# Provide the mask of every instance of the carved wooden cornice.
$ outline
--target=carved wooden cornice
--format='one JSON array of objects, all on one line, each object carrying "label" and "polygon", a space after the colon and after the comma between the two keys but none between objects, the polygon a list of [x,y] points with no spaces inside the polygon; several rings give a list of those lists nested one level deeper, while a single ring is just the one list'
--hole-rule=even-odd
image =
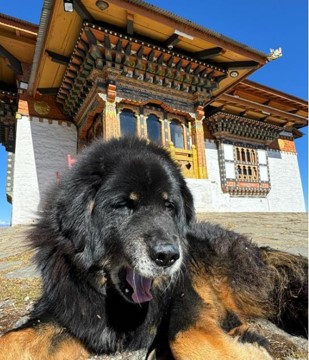
[{"label": "carved wooden cornice", "polygon": [[251,119],[243,117],[220,111],[208,117],[207,116],[205,121],[209,129],[214,137],[218,139],[243,139],[253,140],[260,143],[267,144],[272,142],[279,137],[280,132],[282,131],[282,127],[267,123],[262,121],[256,120]]},{"label": "carved wooden cornice", "polygon": [[212,96],[214,90],[219,88],[220,82],[227,77],[227,70],[216,65],[187,56],[179,54],[167,48],[162,47],[137,39],[132,36],[87,23],[85,23],[78,39],[57,96],[58,101],[63,104],[65,112],[71,116],[75,116],[93,85],[93,71],[101,71],[105,68],[113,69],[124,79],[135,79],[140,83],[153,85],[161,91],[173,90],[180,94],[191,94],[200,93],[204,99],[209,100]]}]

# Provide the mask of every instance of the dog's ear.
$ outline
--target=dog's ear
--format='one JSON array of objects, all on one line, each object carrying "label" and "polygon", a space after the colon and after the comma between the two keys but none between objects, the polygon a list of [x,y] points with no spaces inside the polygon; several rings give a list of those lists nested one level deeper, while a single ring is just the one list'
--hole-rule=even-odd
[{"label": "dog's ear", "polygon": [[53,214],[53,218],[56,222],[54,226],[62,237],[71,241],[74,247],[76,253],[83,251],[85,241],[84,237],[87,236],[86,231],[95,206],[95,196],[102,183],[102,177],[97,174],[90,175],[86,178],[80,178],[78,175],[74,174],[74,176],[68,176],[55,193],[54,205],[51,209]]}]

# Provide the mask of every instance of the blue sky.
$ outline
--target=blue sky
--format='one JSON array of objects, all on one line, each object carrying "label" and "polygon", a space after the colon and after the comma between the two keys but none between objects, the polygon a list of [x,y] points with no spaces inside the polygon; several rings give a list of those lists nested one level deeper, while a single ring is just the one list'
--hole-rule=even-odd
[{"label": "blue sky", "polygon": [[[268,64],[251,76],[250,79],[276,89],[304,99],[308,99],[308,7],[307,0],[261,0],[257,1],[243,0],[218,0],[214,1],[196,0],[150,0],[149,3],[158,6],[224,35],[232,38],[258,50],[268,53],[270,48],[282,47],[284,57]],[[38,24],[40,17],[43,0],[32,0],[28,2],[21,0],[0,1],[0,12]],[[305,135],[296,141],[300,168],[306,204],[308,210],[308,128],[302,129]],[[10,220],[11,206],[7,203],[5,194],[6,154],[4,147],[0,145],[0,225],[9,224]]]}]

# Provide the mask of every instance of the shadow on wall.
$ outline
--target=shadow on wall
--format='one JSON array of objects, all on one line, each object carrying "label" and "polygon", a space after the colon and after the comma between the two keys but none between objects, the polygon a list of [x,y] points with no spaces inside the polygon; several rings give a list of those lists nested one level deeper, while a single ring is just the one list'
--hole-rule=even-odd
[{"label": "shadow on wall", "polygon": [[268,151],[268,157],[271,158],[278,159],[282,159],[281,152],[277,151]]},{"label": "shadow on wall", "polygon": [[53,121],[49,123],[45,118],[42,122],[31,120],[31,128],[33,143],[33,148],[37,173],[39,191],[41,200],[48,188],[52,185],[56,183],[57,179],[56,173],[58,172],[63,173],[67,167],[67,160],[66,160],[68,153],[75,157],[77,146],[77,134],[75,126],[73,124],[69,126],[66,122]]}]

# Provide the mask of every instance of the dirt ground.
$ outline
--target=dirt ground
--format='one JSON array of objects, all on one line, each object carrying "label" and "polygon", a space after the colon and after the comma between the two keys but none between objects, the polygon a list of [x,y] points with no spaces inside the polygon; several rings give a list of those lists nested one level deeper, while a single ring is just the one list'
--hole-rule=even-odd
[{"label": "dirt ground", "polygon": [[[33,251],[28,248],[25,243],[25,236],[26,226],[17,226],[12,228],[0,228],[0,334],[22,322],[34,301],[40,295],[40,278],[32,262]],[[308,252],[308,215],[304,213],[208,213],[206,214],[198,214],[198,219],[220,224],[229,229],[245,234],[259,245],[266,245],[279,249],[306,256]],[[290,336],[281,331],[268,322],[255,322],[251,325],[256,328],[270,340],[273,358],[280,360],[307,360],[307,340]],[[107,357],[94,357],[99,360]],[[127,357],[133,360],[135,358]]]},{"label": "dirt ground", "polygon": [[206,213],[198,214],[197,219],[219,224],[230,230],[232,230],[246,235],[255,242],[261,246],[270,246],[274,248],[305,256],[308,255],[308,213]]}]

